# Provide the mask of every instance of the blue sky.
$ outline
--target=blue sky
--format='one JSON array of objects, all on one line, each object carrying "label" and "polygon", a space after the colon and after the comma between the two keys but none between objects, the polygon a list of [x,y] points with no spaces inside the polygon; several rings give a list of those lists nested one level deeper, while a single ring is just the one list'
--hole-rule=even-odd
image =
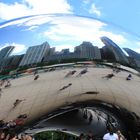
[{"label": "blue sky", "polygon": [[[15,54],[24,53],[29,46],[40,44],[44,42],[44,41],[48,41],[51,46],[57,48],[57,50],[68,47],[72,49],[75,45],[79,45],[83,41],[91,41],[95,45],[100,47],[104,45],[98,39],[103,35],[105,35],[111,38],[111,39],[122,47],[128,47],[140,53],[140,27],[139,29],[140,21],[140,8],[139,10],[140,1],[136,0],[132,1],[133,0],[0,0],[0,48],[4,47],[8,45],[16,45]],[[20,20],[14,20],[5,24],[4,23],[12,19],[32,15],[37,15],[39,14],[47,14],[45,16],[24,18]],[[48,14],[59,14],[53,17],[47,15]],[[75,18],[77,17],[71,15],[84,16]],[[89,17],[91,18],[84,18]]]}]

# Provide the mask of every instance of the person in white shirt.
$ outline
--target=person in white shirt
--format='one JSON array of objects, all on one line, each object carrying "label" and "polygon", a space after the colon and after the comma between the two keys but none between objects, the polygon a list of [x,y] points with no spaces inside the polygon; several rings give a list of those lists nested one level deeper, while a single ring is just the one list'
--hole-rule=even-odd
[{"label": "person in white shirt", "polygon": [[103,140],[119,140],[118,135],[115,133],[114,133],[112,128],[110,128],[109,131],[109,133],[108,133],[103,136]]}]

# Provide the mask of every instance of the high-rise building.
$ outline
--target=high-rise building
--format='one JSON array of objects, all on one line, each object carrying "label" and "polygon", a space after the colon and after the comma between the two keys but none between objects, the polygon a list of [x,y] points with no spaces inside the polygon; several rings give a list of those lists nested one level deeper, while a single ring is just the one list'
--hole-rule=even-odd
[{"label": "high-rise building", "polygon": [[111,52],[113,53],[111,55],[113,56],[114,55],[116,61],[123,64],[129,64],[129,62],[126,55],[124,54],[120,47],[116,44],[110,39],[107,37],[101,37],[101,41],[105,44],[105,48],[107,52],[107,49]]},{"label": "high-rise building", "polygon": [[10,56],[4,59],[3,62],[2,68],[13,68],[18,67],[18,66],[24,55],[12,55],[14,56]]},{"label": "high-rise building", "polygon": [[44,42],[43,44],[35,46],[29,47],[21,62],[19,66],[29,65],[34,64],[41,62],[42,62],[43,58],[47,55],[50,49],[50,44],[49,46],[48,42]]},{"label": "high-rise building", "polygon": [[13,46],[9,46],[4,48],[0,51],[0,60],[8,57],[11,53],[15,47]]},{"label": "high-rise building", "polygon": [[3,64],[3,60],[7,58],[8,58],[8,57],[12,52],[15,47],[13,46],[9,46],[7,47],[6,47],[2,49],[1,48],[0,55],[0,66],[1,68]]},{"label": "high-rise building", "polygon": [[60,53],[56,54],[46,57],[45,61],[51,61],[58,60],[58,61],[62,60],[66,60],[71,59],[78,58],[80,57],[76,55],[78,54],[71,52],[67,53]]},{"label": "high-rise building", "polygon": [[129,56],[135,59],[140,60],[140,54],[128,48],[123,48],[128,54]]},{"label": "high-rise building", "polygon": [[75,51],[74,52],[70,52],[69,49],[62,49],[62,51],[60,52],[56,52],[52,55],[46,57],[44,61],[48,61],[59,60],[74,59],[79,59],[83,58],[92,59],[101,59],[101,54],[99,49],[98,48],[98,47],[92,45],[92,43],[88,42],[84,42],[80,45],[75,47]]},{"label": "high-rise building", "polygon": [[42,60],[43,62],[47,62],[48,61],[48,57],[49,59],[50,57],[55,55],[55,47],[51,47],[53,48],[49,48],[44,56]]},{"label": "high-rise building", "polygon": [[14,55],[12,61],[11,62],[11,66],[14,67],[18,67],[21,61],[24,56],[24,54],[20,55]]},{"label": "high-rise building", "polygon": [[140,54],[128,48],[123,48],[127,53],[129,55],[130,59],[128,60],[131,60],[130,63],[131,66],[138,67],[140,68]]},{"label": "high-rise building", "polygon": [[55,54],[55,47],[51,47],[53,48],[50,48],[48,52],[45,56],[50,56]]},{"label": "high-rise building", "polygon": [[92,43],[84,41],[83,43],[78,46],[75,47],[75,51],[74,52],[79,55],[79,57],[83,58],[94,59],[101,59],[101,54],[99,49],[98,48],[98,47],[92,45]]},{"label": "high-rise building", "polygon": [[11,68],[11,63],[13,59],[13,56],[10,56],[8,57],[4,59],[3,58],[3,62],[1,66],[2,69]]},{"label": "high-rise building", "polygon": [[70,53],[69,49],[61,49],[63,50],[59,53],[65,54],[69,54]]},{"label": "high-rise building", "polygon": [[114,53],[108,48],[110,47],[104,46],[100,49],[102,59],[105,60],[116,61],[116,60]]}]

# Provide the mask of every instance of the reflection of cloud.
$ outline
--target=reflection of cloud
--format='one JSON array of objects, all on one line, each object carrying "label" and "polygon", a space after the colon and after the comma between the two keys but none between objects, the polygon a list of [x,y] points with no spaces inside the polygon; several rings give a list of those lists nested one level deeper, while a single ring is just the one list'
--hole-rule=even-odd
[{"label": "reflection of cloud", "polygon": [[23,27],[26,27],[27,32],[26,33],[35,28],[38,30],[34,30],[34,35],[39,36],[41,40],[45,39],[49,41],[49,43],[54,42],[51,44],[69,44],[69,45],[77,43],[81,43],[84,41],[89,41],[93,43],[93,45],[95,45],[101,47],[104,45],[101,41],[99,37],[106,36],[108,37],[121,47],[125,47],[129,45],[126,44],[130,44],[128,40],[127,40],[125,35],[125,38],[122,32],[118,33],[118,29],[116,34],[109,25],[101,21],[89,18],[82,17],[66,14],[64,15],[60,14],[53,15],[49,14],[51,15],[42,15],[26,18],[24,18],[20,20],[12,21],[12,23],[8,23],[5,25],[0,26],[0,28],[3,26],[17,25],[13,27],[18,27],[19,26]]},{"label": "reflection of cloud", "polygon": [[140,41],[139,41],[135,43],[138,44],[136,45],[140,46]]},{"label": "reflection of cloud", "polygon": [[28,29],[25,30],[28,31],[26,30],[31,31],[39,27],[37,26],[30,26]]},{"label": "reflection of cloud", "polygon": [[136,47],[138,48],[136,48],[131,49],[137,52],[140,53],[140,41],[137,41],[136,43]]},{"label": "reflection of cloud", "polygon": [[133,46],[136,48],[130,48],[133,50],[139,53],[140,53],[140,41],[139,40],[134,42],[133,41]]},{"label": "reflection of cloud", "polygon": [[140,48],[133,48],[133,50],[139,53],[140,53]]},{"label": "reflection of cloud", "polygon": [[30,15],[40,14],[53,13],[72,13],[72,7],[68,4],[67,0],[24,0],[20,3],[16,2],[12,4],[8,4],[0,2],[0,19],[7,20],[8,20],[19,17]]},{"label": "reflection of cloud", "polygon": [[89,4],[91,0],[83,0],[84,5],[85,4]]},{"label": "reflection of cloud", "polygon": [[96,7],[94,3],[93,2],[89,11],[89,13],[92,13],[98,16],[99,18],[101,16],[101,12],[100,12],[99,8]]},{"label": "reflection of cloud", "polygon": [[8,46],[15,46],[14,51],[13,49],[12,55],[21,54],[23,54],[26,50],[26,46],[22,44],[10,43],[12,44],[7,43],[2,47],[0,49],[2,49]]},{"label": "reflection of cloud", "polygon": [[9,5],[11,4],[7,4],[0,2],[0,19],[8,20],[11,19],[23,16],[29,15],[30,10],[26,5],[15,2],[16,3]]},{"label": "reflection of cloud", "polygon": [[54,17],[55,16],[49,15],[45,16],[41,15],[43,16],[39,15],[41,16],[36,16],[31,18],[30,20],[26,20],[26,21],[22,23],[23,25],[28,26],[41,25],[45,23],[45,24],[50,22]]},{"label": "reflection of cloud", "polygon": [[[24,25],[22,24],[33,19],[33,17],[29,17],[27,18],[23,18],[19,20],[16,20],[10,21],[6,23],[0,25],[0,28],[4,28],[5,27],[15,25],[19,25],[17,26]],[[34,22],[34,24],[35,24],[35,23]]]},{"label": "reflection of cloud", "polygon": [[104,23],[96,20],[90,19],[83,20],[82,18],[71,18],[74,20],[69,19],[68,20],[67,17],[62,19],[57,18],[57,20],[52,21],[53,26],[50,26],[47,31],[44,32],[44,36],[45,36],[54,41],[70,41],[68,42],[74,41],[72,42],[81,41],[79,42],[86,40],[84,41],[89,41],[93,42],[93,44],[98,46],[101,47],[103,46],[102,42],[100,41],[100,37],[105,36],[109,37],[111,39],[115,42],[121,44],[126,42],[127,41],[124,37],[124,36],[120,34],[116,34],[108,31],[105,31],[104,28],[105,27],[108,25]]},{"label": "reflection of cloud", "polygon": [[114,42],[121,45],[122,44],[126,43],[128,41],[124,36],[120,34],[116,34],[111,32],[105,31],[101,31],[100,35],[101,34],[103,36],[107,36],[108,37]]}]

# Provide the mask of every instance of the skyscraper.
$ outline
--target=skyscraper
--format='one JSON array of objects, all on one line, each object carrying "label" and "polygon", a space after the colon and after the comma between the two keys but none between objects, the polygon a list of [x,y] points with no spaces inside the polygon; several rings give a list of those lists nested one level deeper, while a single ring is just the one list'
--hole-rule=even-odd
[{"label": "skyscraper", "polygon": [[129,56],[135,59],[140,60],[140,54],[128,48],[123,48],[128,54]]},{"label": "skyscraper", "polygon": [[83,43],[78,46],[75,47],[75,53],[79,55],[80,58],[97,59],[101,59],[100,49],[99,51],[98,47],[92,45],[92,43],[84,41]]},{"label": "skyscraper", "polygon": [[48,42],[44,42],[43,44],[35,46],[29,47],[21,62],[19,66],[30,65],[31,64],[35,64],[41,62],[42,60],[48,52],[50,48],[50,44],[49,46]]},{"label": "skyscraper", "polygon": [[101,37],[101,41],[105,44],[105,48],[103,49],[106,49],[107,51],[107,49],[111,52],[113,53],[113,55],[111,54],[113,56],[114,55],[116,61],[123,64],[129,64],[129,62],[126,56],[118,45],[113,42],[112,40],[107,37]]},{"label": "skyscraper", "polygon": [[[123,48],[128,54],[130,58],[131,62],[130,60],[130,65],[132,66],[139,67],[140,69],[140,54],[128,48]],[[135,64],[135,65],[134,66],[134,64]]]},{"label": "skyscraper", "polygon": [[13,46],[9,46],[4,48],[0,51],[0,66],[1,68],[3,64],[3,60],[7,58],[8,58],[8,57],[12,52],[15,47]]}]

